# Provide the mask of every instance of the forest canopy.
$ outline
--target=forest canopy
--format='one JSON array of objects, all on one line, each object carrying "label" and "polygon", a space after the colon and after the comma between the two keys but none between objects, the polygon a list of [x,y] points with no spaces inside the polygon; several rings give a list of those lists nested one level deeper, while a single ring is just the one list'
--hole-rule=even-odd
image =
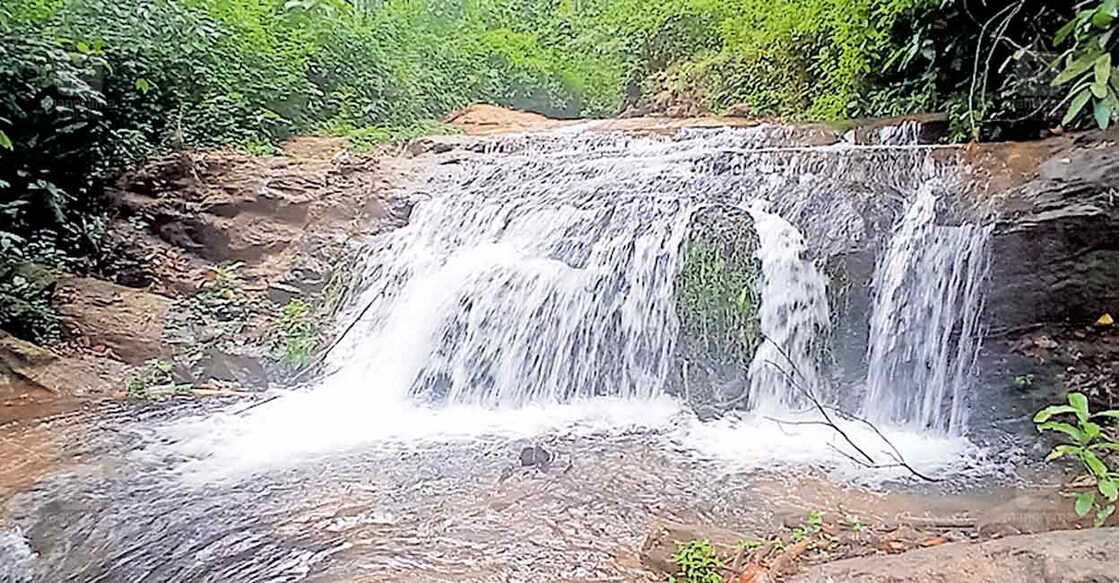
[{"label": "forest canopy", "polygon": [[[0,308],[0,326],[6,319],[3,297],[22,294],[9,286],[11,265],[27,261],[91,269],[104,225],[99,193],[118,171],[166,149],[230,147],[265,153],[292,134],[339,134],[361,145],[431,132],[448,112],[476,101],[564,117],[610,116],[625,113],[718,114],[733,106],[753,117],[789,120],[826,120],[932,112],[949,113],[955,139],[1010,137],[1059,123],[1070,102],[1082,124],[1115,116],[1115,79],[1110,79],[1116,1],[1085,2],[1079,9],[1038,0],[299,0],[4,0],[0,5]],[[1071,92],[1052,83],[1060,70],[1070,71]]]}]

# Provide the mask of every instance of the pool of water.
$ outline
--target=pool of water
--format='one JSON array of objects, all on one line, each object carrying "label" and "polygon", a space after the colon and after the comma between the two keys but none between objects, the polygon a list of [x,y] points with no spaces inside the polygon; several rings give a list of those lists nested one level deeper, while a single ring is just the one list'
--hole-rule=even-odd
[{"label": "pool of water", "polygon": [[[843,445],[821,427],[777,424],[757,417],[701,423],[671,399],[632,403],[608,399],[508,411],[408,408],[342,412],[314,406],[330,400],[309,392],[244,410],[244,403],[153,407],[137,411],[123,406],[72,419],[51,429],[58,461],[47,476],[11,495],[0,553],[12,571],[0,575],[14,581],[531,581],[543,577],[577,581],[640,580],[656,577],[641,567],[639,549],[651,524],[664,521],[720,526],[748,534],[770,532],[787,516],[818,510],[863,514],[865,521],[894,519],[903,514],[958,516],[995,503],[1004,496],[984,494],[991,485],[1011,479],[969,441],[887,432],[913,465],[950,481],[929,486],[905,477],[904,471],[862,469],[831,450],[827,443]],[[522,467],[518,455],[528,445],[544,446],[555,458],[546,468]]]}]

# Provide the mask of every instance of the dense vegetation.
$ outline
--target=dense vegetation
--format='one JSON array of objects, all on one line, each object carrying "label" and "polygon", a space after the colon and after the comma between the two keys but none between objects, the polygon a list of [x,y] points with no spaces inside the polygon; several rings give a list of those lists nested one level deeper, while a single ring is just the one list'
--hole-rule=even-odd
[{"label": "dense vegetation", "polygon": [[104,222],[99,192],[117,171],[163,149],[230,146],[265,152],[288,134],[318,132],[349,136],[362,143],[428,132],[447,112],[472,102],[489,102],[561,116],[605,116],[629,109],[682,107],[689,112],[716,113],[737,104],[754,116],[793,119],[831,119],[937,111],[951,113],[957,139],[1009,137],[1058,123],[1065,91],[1050,86],[1060,68],[1071,92],[1070,122],[1108,121],[1119,112],[1111,69],[1115,0],[1088,1],[1080,9],[1037,0],[975,2],[964,0],[96,0],[2,0],[0,10],[0,328],[31,319],[41,312],[34,287],[14,271],[20,262],[64,264],[73,269],[95,269]]}]

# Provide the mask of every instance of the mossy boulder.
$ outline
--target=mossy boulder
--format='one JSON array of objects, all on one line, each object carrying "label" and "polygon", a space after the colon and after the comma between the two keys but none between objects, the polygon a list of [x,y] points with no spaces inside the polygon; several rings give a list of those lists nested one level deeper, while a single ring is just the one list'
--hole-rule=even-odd
[{"label": "mossy boulder", "polygon": [[744,209],[729,205],[714,205],[700,209],[693,215],[684,246],[684,263],[677,281],[677,314],[680,326],[677,350],[679,365],[674,389],[691,403],[701,415],[709,415],[745,404],[744,395],[748,385],[747,370],[761,339],[758,311],[760,302],[758,289],[762,268],[756,254],[759,242],[751,216]]}]

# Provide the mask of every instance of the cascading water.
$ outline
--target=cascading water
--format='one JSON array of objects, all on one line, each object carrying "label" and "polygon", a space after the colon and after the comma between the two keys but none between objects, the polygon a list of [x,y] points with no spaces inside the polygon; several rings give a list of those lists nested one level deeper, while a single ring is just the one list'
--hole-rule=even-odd
[{"label": "cascading water", "polygon": [[[795,484],[778,483],[775,496],[755,488],[756,470],[791,464],[819,465],[848,481],[901,478],[903,470],[864,469],[836,454],[836,434],[814,421],[783,428],[772,420],[811,411],[771,360],[789,371],[827,403],[844,407],[865,390],[864,410],[916,468],[959,474],[984,467],[982,451],[952,432],[964,425],[966,380],[977,341],[985,227],[936,225],[938,161],[925,149],[896,145],[908,132],[884,134],[882,146],[784,147],[795,131],[766,126],[741,130],[687,130],[671,138],[571,131],[496,139],[451,164],[434,166],[408,193],[419,200],[408,226],[370,239],[361,291],[347,309],[353,326],[330,355],[322,385],[236,411],[194,416],[136,408],[95,420],[109,429],[89,438],[80,426],[81,463],[12,498],[0,542],[0,564],[14,565],[16,581],[202,581],[394,580],[411,581],[545,580],[559,573],[573,580],[641,580],[648,576],[632,559],[649,525],[674,508],[689,508],[708,520],[753,528]],[[775,343],[754,355],[740,400],[759,414],[737,411],[701,422],[672,392],[678,333],[676,284],[695,210],[720,205],[749,209],[758,235],[760,329]],[[839,386],[819,360],[829,341],[829,305],[828,261],[870,250],[879,257],[873,315],[857,323],[872,336],[866,387]],[[566,468],[523,470],[515,459],[528,443],[544,444]],[[867,445],[881,435],[853,422],[847,432]],[[710,479],[746,465],[733,479]]]},{"label": "cascading water", "polygon": [[[772,147],[783,138],[779,127],[744,130],[694,130],[671,139],[576,131],[492,141],[481,158],[431,177],[419,190],[426,193],[406,227],[375,240],[368,254],[367,286],[356,305],[369,308],[330,360],[336,372],[328,378],[326,392],[361,395],[365,400],[398,401],[414,398],[429,402],[497,407],[566,402],[598,396],[648,399],[664,393],[671,373],[678,326],[674,309],[674,278],[681,268],[681,246],[694,208],[704,202],[736,202],[750,209],[760,240],[760,328],[766,337],[749,366],[748,405],[770,411],[804,406],[803,389],[830,403],[842,397],[836,388],[821,380],[820,361],[830,339],[827,281],[807,255],[824,258],[876,238],[868,217],[889,213],[867,206],[869,201],[910,200],[909,209],[893,232],[873,285],[877,293],[873,312],[864,413],[876,421],[917,427],[960,428],[968,370],[965,353],[974,353],[978,331],[978,273],[983,244],[961,249],[952,233],[979,234],[981,227],[936,227],[928,198],[938,167],[923,150],[893,144],[917,135],[913,128],[887,132],[889,145],[873,147],[795,148]],[[886,195],[868,196],[865,190],[881,187]],[[907,374],[914,384],[894,387]],[[938,262],[933,269],[917,268],[930,260]],[[929,317],[949,319],[924,326]],[[809,246],[801,229],[815,237]]]},{"label": "cascading water", "polygon": [[981,302],[980,288],[986,268],[986,243],[992,227],[967,224],[954,226],[936,225],[939,183],[931,181],[921,185],[896,228],[875,275],[875,298],[871,321],[864,416],[876,421],[957,433],[965,429],[968,389],[979,347]]},{"label": "cascading water", "polygon": [[824,401],[830,400],[828,395],[820,395],[821,385],[818,370],[818,356],[827,337],[829,318],[825,279],[810,261],[805,259],[805,243],[802,234],[786,220],[766,210],[770,205],[763,201],[755,201],[749,207],[759,239],[758,255],[762,268],[760,319],[760,328],[765,338],[759,346],[750,365],[750,405],[757,410],[772,412],[803,405],[807,400],[803,392],[808,392]]}]

